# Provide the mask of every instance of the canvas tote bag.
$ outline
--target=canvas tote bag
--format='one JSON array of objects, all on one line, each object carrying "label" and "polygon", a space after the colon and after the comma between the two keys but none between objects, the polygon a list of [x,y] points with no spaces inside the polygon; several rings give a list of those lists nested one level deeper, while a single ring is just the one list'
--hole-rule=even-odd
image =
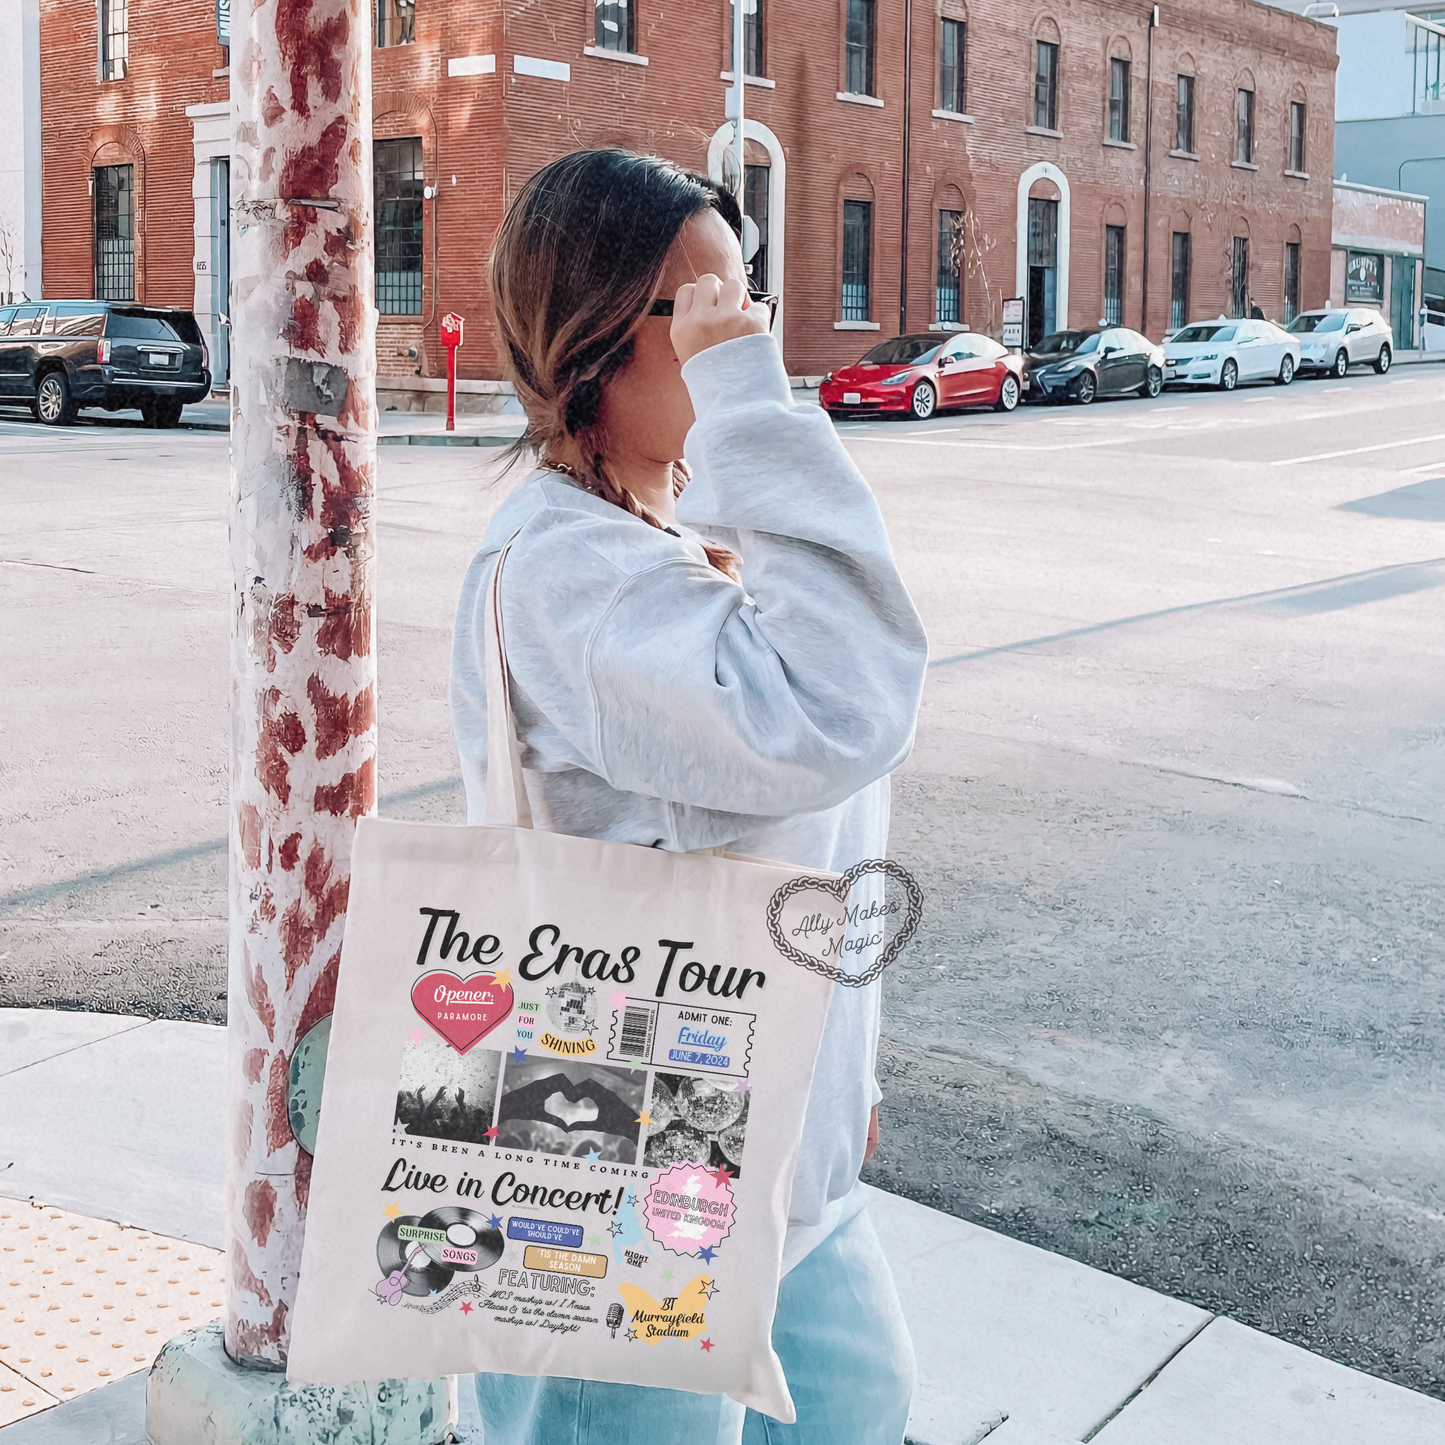
[{"label": "canvas tote bag", "polygon": [[504,549],[488,590],[486,653],[489,754],[486,827],[433,826],[366,819],[359,823],[287,1373],[299,1385],[480,1372],[550,1375],[723,1394],[785,1422],[795,1419],[788,1386],[770,1342],[794,1164],[832,985],[825,973],[779,950],[777,897],[804,908],[807,878],[827,888],[837,877],[710,852],[680,853],[532,830],[509,699],[498,595]]}]

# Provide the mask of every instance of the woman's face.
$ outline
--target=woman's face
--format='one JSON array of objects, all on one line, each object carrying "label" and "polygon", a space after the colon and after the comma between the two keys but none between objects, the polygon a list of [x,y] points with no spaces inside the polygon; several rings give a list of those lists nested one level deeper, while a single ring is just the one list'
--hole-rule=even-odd
[{"label": "woman's face", "polygon": [[[648,316],[636,335],[631,362],[607,383],[600,416],[614,461],[661,465],[682,458],[685,437],[695,418],[688,391],[681,377],[681,365],[671,344],[671,317]],[[718,211],[710,209],[687,220],[667,256],[659,294],[673,298],[679,287],[709,273],[725,279],[747,280],[739,242]]]}]

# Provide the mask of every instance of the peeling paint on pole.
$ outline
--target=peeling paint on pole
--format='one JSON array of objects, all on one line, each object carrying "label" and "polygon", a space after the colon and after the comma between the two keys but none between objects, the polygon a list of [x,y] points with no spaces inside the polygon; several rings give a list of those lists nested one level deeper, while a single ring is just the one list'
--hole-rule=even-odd
[{"label": "peeling paint on pole", "polygon": [[235,0],[232,12],[233,363],[231,540],[234,586],[231,638],[230,1069],[226,1350],[237,1362],[261,1369],[284,1368],[307,1203],[311,1158],[294,1142],[287,1114],[288,1070],[296,1040],[331,1011],[347,897],[354,822],[374,807],[376,754],[374,626],[375,317],[372,270],[370,7],[366,0]]}]

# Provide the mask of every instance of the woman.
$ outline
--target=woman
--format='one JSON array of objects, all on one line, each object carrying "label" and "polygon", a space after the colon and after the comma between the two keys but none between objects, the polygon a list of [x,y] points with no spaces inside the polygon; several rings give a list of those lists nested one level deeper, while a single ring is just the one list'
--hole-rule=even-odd
[{"label": "woman", "polygon": [[[794,405],[765,304],[749,304],[736,201],[707,180],[655,159],[606,149],[569,155],[531,178],[505,217],[493,251],[491,283],[509,367],[540,465],[498,511],[464,584],[454,639],[451,703],[473,824],[484,822],[486,737],[483,601],[499,549],[513,538],[500,590],[526,785],[537,827],[679,851],[711,847],[834,871],[886,852],[890,773],[909,752],[926,659],[926,637],[899,577],[873,497],[819,409]],[[889,1274],[856,1183],[876,1131],[879,986],[836,988],[811,1092],[795,1179],[774,1339],[798,1410],[797,1425],[782,1426],[719,1397],[555,1378],[477,1377],[488,1445],[560,1445],[734,1441],[899,1445],[912,1386],[912,1355]]]}]

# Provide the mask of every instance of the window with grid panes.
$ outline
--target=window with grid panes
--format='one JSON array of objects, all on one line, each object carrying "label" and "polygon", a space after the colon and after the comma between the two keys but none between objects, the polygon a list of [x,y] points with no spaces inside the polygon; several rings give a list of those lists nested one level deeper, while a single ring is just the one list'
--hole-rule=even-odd
[{"label": "window with grid panes", "polygon": [[964,21],[944,18],[942,22],[940,42],[940,109],[960,114],[966,113],[965,57],[966,51],[966,25]]},{"label": "window with grid panes", "polygon": [[1128,142],[1130,138],[1130,82],[1131,66],[1128,60],[1113,57],[1110,62],[1109,118],[1109,139],[1121,142]]},{"label": "window with grid panes", "polygon": [[635,0],[594,0],[594,43],[597,48],[631,54],[635,53]]},{"label": "window with grid panes", "polygon": [[375,291],[378,311],[384,315],[419,315],[422,310],[423,203],[423,155],[420,137],[375,141],[374,146],[375,261]]},{"label": "window with grid panes", "polygon": [[1191,237],[1188,232],[1173,232],[1172,237],[1171,298],[1170,328],[1175,330],[1188,324],[1190,283]]},{"label": "window with grid panes", "polygon": [[1105,325],[1120,326],[1123,320],[1123,281],[1124,273],[1126,229],[1121,226],[1107,226],[1105,239],[1104,310]]},{"label": "window with grid panes", "polygon": [[[765,74],[763,45],[764,37],[764,0],[743,0],[743,33],[745,74],[761,77]],[[733,70],[732,51],[732,23],[731,6],[729,6],[729,71]]]},{"label": "window with grid panes", "polygon": [[128,69],[128,34],[129,0],[100,0],[99,7],[100,64],[101,80],[124,79]]},{"label": "window with grid panes", "polygon": [[1304,103],[1292,102],[1290,108],[1290,134],[1289,169],[1298,174],[1303,174],[1305,170],[1305,125],[1306,111]]},{"label": "window with grid panes", "polygon": [[961,267],[958,253],[963,221],[962,211],[939,210],[936,292],[936,319],[939,323],[956,324],[961,320]]},{"label": "window with grid panes", "polygon": [[1237,90],[1235,161],[1242,164],[1252,163],[1253,147],[1254,92],[1244,89]]},{"label": "window with grid panes", "polygon": [[129,165],[97,167],[94,172],[94,245],[95,295],[99,300],[129,300],[134,298],[134,212],[133,167]]},{"label": "window with grid panes", "polygon": [[845,37],[846,91],[851,94],[874,96],[874,54],[876,9],[875,0],[847,0]]},{"label": "window with grid panes", "polygon": [[1194,126],[1195,80],[1193,76],[1179,74],[1177,78],[1176,121],[1175,149],[1194,155]]},{"label": "window with grid panes", "polygon": [[416,10],[417,0],[375,0],[376,28],[376,45],[381,48],[406,45],[415,43]]},{"label": "window with grid panes", "polygon": [[1040,128],[1057,129],[1057,94],[1058,44],[1039,40],[1036,44],[1036,71],[1034,85],[1034,125]]},{"label": "window with grid panes", "polygon": [[845,201],[843,223],[842,312],[843,321],[866,321],[870,320],[871,234],[872,203],[863,201]]}]

